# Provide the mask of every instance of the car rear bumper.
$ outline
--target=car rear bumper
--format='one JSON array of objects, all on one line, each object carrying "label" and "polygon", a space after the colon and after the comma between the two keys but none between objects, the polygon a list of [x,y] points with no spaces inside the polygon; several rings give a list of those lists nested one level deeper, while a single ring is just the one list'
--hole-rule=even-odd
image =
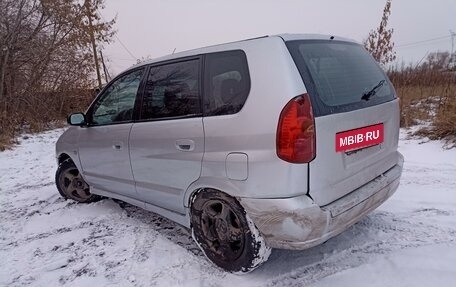
[{"label": "car rear bumper", "polygon": [[306,249],[322,243],[345,230],[384,202],[397,190],[403,166],[403,156],[399,153],[399,159],[397,164],[381,175],[345,196],[329,204],[321,207],[314,203],[312,199],[306,195],[289,198],[271,199],[240,198],[240,201],[249,217],[251,218],[270,246],[274,248],[291,249]]}]

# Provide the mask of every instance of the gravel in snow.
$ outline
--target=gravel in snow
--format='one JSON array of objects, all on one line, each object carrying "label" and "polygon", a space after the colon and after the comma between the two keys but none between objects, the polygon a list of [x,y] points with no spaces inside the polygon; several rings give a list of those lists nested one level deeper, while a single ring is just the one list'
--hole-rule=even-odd
[{"label": "gravel in snow", "polygon": [[351,286],[451,286],[456,280],[456,150],[444,150],[441,142],[423,142],[417,139],[407,139],[407,131],[401,130],[400,149],[406,160],[401,184],[395,195],[382,206],[345,232],[321,245],[304,251],[273,250],[268,262],[252,273],[241,275],[225,273],[208,262],[193,240],[188,230],[164,218],[128,204],[107,199],[91,204],[78,204],[60,198],[54,184],[55,161],[54,145],[62,129],[35,135],[29,135],[21,139],[21,144],[12,150],[0,153],[0,285],[5,286],[202,286]]}]

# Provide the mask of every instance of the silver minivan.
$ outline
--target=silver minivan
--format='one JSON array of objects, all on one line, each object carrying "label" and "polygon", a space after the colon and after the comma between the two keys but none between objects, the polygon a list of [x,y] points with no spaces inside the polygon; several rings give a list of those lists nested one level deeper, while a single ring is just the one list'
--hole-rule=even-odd
[{"label": "silver minivan", "polygon": [[103,89],[85,112],[69,115],[68,122],[71,126],[59,139],[56,146],[58,166],[55,179],[61,196],[81,202],[91,202],[104,197],[115,198],[157,213],[191,229],[195,240],[209,260],[229,272],[249,272],[268,259],[271,248],[304,249],[317,245],[342,232],[381,204],[396,191],[402,171],[403,157],[397,150],[399,127],[399,101],[387,76],[361,45],[350,40],[332,36],[287,34],[258,38],[203,48],[171,55],[139,64],[120,74]]}]

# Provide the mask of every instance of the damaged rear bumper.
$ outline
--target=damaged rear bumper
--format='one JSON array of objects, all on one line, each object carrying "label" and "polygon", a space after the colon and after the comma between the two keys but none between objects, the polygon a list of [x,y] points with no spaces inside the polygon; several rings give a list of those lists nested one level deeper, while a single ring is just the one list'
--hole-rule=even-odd
[{"label": "damaged rear bumper", "polygon": [[402,171],[404,157],[400,156],[399,162],[393,167],[378,177],[343,197],[325,206],[321,207],[315,204],[311,198],[306,195],[289,198],[277,199],[265,199],[241,198],[240,201],[248,214],[271,247],[286,249],[306,249],[320,244],[342,232],[387,200],[397,189]]}]

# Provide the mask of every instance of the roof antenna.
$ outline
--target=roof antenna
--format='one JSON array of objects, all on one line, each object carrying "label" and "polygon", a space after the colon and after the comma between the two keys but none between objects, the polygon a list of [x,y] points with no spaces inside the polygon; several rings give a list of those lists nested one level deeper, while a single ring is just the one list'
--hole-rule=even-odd
[{"label": "roof antenna", "polygon": [[175,53],[176,49],[175,47],[172,53],[173,55]]},{"label": "roof antenna", "polygon": [[330,39],[333,40],[334,38],[334,36],[330,36]]}]

